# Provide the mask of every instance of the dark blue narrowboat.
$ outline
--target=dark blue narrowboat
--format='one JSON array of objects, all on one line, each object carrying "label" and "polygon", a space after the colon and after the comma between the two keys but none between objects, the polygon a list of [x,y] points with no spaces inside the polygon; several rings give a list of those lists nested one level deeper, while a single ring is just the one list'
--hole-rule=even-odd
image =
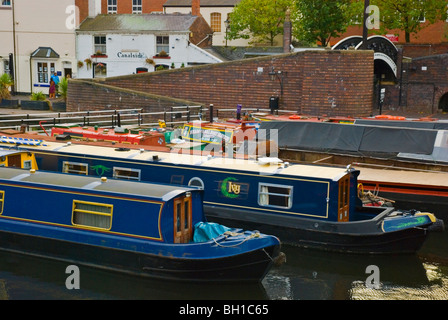
[{"label": "dark blue narrowboat", "polygon": [[251,232],[206,222],[203,211],[202,191],[192,188],[118,180],[22,169],[0,168],[0,249],[44,257],[121,272],[164,279],[194,281],[260,281],[277,260],[282,257],[278,238],[255,231]]},{"label": "dark blue narrowboat", "polygon": [[242,159],[216,157],[209,154],[201,155],[184,154],[180,152],[157,152],[144,149],[102,147],[85,144],[52,142],[48,141],[43,144],[25,147],[34,152],[40,169],[72,174],[101,176],[140,181],[147,181],[194,187],[204,190],[204,211],[208,220],[234,227],[259,230],[264,233],[276,235],[286,244],[298,245],[303,247],[343,252],[376,254],[416,252],[421,247],[427,236],[429,229],[440,222],[433,214],[380,207],[365,207],[358,197],[357,178],[360,172],[354,169],[319,165],[289,164],[274,158]]}]

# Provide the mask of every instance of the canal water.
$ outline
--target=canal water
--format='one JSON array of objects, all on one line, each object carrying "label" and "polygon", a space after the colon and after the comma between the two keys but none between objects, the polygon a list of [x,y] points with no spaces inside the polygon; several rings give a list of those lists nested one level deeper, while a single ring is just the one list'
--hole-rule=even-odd
[{"label": "canal water", "polygon": [[[72,272],[66,273],[67,264],[44,259],[0,252],[0,300],[113,300],[118,299],[147,300],[193,300],[197,301],[216,300],[333,300],[448,300],[448,232],[430,234],[422,249],[416,254],[403,255],[371,256],[349,255],[308,250],[287,246],[282,247],[288,259],[285,265],[272,269],[260,284],[211,285],[158,281],[98,270],[91,268],[79,266],[79,289],[67,289],[66,281]],[[377,266],[378,276],[374,282],[368,281],[368,277],[375,273],[365,271],[369,266]]]}]

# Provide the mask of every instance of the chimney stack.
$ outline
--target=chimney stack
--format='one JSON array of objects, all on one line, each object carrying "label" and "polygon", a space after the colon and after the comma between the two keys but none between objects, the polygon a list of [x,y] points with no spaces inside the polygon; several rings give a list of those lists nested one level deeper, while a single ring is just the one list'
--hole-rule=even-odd
[{"label": "chimney stack", "polygon": [[197,16],[201,16],[200,9],[200,0],[192,0],[192,15]]}]

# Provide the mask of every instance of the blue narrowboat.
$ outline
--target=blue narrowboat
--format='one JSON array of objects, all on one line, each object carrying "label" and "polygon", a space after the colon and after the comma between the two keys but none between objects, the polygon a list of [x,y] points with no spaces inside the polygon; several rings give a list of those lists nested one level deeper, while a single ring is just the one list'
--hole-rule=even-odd
[{"label": "blue narrowboat", "polygon": [[283,259],[278,238],[255,231],[251,232],[206,222],[203,211],[202,191],[194,188],[109,179],[31,170],[0,168],[0,249],[61,260],[71,263],[163,279],[197,281],[260,281],[278,259]]},{"label": "blue narrowboat", "polygon": [[433,214],[380,207],[365,207],[358,197],[357,178],[360,172],[354,169],[320,165],[288,164],[273,158],[243,159],[217,157],[209,154],[197,155],[178,152],[157,152],[146,149],[103,147],[79,143],[47,141],[43,144],[25,147],[34,152],[40,169],[83,175],[103,176],[140,181],[148,181],[194,187],[204,190],[204,209],[206,217],[211,221],[245,229],[253,229],[278,236],[284,244],[298,245],[303,247],[343,252],[377,254],[415,252],[422,246],[430,228],[441,223]]}]

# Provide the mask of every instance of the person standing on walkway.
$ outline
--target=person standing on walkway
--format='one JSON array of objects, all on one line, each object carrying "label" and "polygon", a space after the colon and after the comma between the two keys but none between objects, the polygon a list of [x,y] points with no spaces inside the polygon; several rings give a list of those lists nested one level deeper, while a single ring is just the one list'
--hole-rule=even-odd
[{"label": "person standing on walkway", "polygon": [[49,96],[50,99],[55,98],[56,91],[56,87],[55,82],[52,78],[50,81]]},{"label": "person standing on walkway", "polygon": [[53,80],[55,85],[55,94],[59,93],[58,92],[58,86],[60,81],[58,76],[56,72],[53,72],[55,73],[51,76],[51,80]]}]

